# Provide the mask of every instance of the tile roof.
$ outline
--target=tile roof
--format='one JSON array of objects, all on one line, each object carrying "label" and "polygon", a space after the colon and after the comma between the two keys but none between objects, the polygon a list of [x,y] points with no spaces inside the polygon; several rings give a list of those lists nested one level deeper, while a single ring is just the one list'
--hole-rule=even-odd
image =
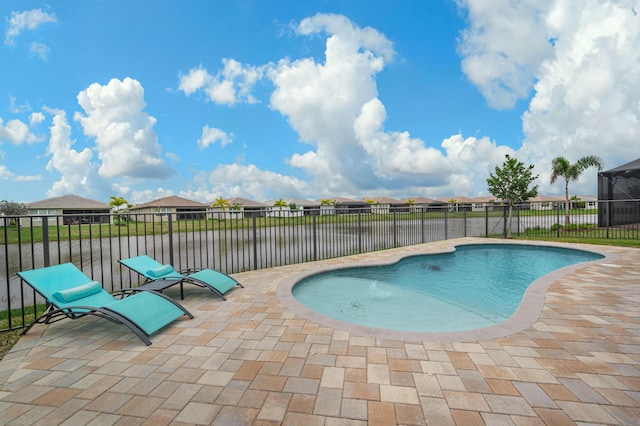
[{"label": "tile roof", "polygon": [[367,202],[367,200],[372,200],[376,202],[374,203],[381,204],[387,204],[394,205],[405,204],[407,203],[401,200],[388,197],[379,197],[373,198],[369,197],[365,197],[364,196],[363,201]]},{"label": "tile roof", "polygon": [[26,204],[27,208],[67,209],[103,209],[110,210],[110,204],[81,197],[76,195],[69,194],[63,196],[55,197]]},{"label": "tile roof", "polygon": [[428,204],[434,202],[435,200],[430,198],[424,197],[407,197],[409,198],[404,198],[400,201],[406,203],[410,200],[413,200],[413,204]]},{"label": "tile roof", "polygon": [[240,197],[233,197],[235,198],[231,198],[227,201],[229,201],[230,205],[232,205],[236,204],[243,207],[267,207],[267,204],[244,198]]},{"label": "tile roof", "polygon": [[208,204],[206,204],[176,196],[170,196],[162,198],[146,203],[133,206],[130,210],[135,210],[147,208],[152,207],[163,207],[186,208],[195,208],[200,209],[208,207]]}]

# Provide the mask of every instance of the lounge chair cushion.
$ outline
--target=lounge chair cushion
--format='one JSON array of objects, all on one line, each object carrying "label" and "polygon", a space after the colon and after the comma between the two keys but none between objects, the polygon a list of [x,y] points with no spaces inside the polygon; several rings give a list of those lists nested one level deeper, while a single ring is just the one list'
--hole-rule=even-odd
[{"label": "lounge chair cushion", "polygon": [[213,287],[223,294],[230,290],[232,288],[237,285],[237,282],[228,276],[210,269],[206,269],[190,275],[189,274],[189,278],[197,279]]},{"label": "lounge chair cushion", "polygon": [[149,270],[147,271],[147,275],[152,278],[159,278],[170,273],[174,272],[174,270],[172,266],[168,264],[166,264],[154,269]]},{"label": "lounge chair cushion", "polygon": [[55,298],[61,302],[67,303],[93,295],[102,291],[103,290],[100,282],[94,281],[90,281],[90,282],[67,289],[62,290],[58,291],[53,294],[54,298]]}]

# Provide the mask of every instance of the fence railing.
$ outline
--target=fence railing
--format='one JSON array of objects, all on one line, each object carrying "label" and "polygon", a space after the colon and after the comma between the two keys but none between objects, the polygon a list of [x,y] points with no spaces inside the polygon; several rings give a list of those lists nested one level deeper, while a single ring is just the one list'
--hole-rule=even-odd
[{"label": "fence railing", "polygon": [[[0,331],[26,327],[33,319],[34,308],[43,309],[44,300],[18,278],[15,272],[68,262],[72,262],[93,279],[101,282],[106,290],[113,291],[138,285],[141,277],[118,264],[119,259],[146,254],[163,263],[172,264],[177,270],[189,268],[209,268],[232,273],[312,261],[460,237],[484,237],[505,235],[508,226],[507,209],[502,206],[486,206],[474,211],[471,206],[451,205],[437,208],[410,206],[396,208],[372,206],[347,209],[303,209],[294,211],[271,209],[246,211],[204,212],[200,211],[156,214],[127,214],[79,216],[0,216]],[[640,239],[640,201],[622,206],[612,203],[600,203],[599,208],[578,208],[570,210],[568,226],[563,209],[537,210],[528,204],[519,205],[514,209],[511,227],[513,234],[537,237],[555,237]],[[617,208],[619,212],[615,223],[610,217]]]}]

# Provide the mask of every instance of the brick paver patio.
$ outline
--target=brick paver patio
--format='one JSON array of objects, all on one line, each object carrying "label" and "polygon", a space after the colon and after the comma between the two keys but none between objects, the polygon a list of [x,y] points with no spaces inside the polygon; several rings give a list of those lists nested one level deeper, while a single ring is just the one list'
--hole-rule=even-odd
[{"label": "brick paver patio", "polygon": [[640,424],[640,249],[580,245],[607,255],[606,259],[545,278],[543,311],[536,321],[535,296],[504,336],[468,335],[458,341],[446,341],[448,336],[378,335],[361,328],[337,325],[296,308],[286,296],[292,282],[304,274],[337,266],[390,260],[408,254],[437,252],[461,243],[486,243],[492,240],[467,238],[318,262],[248,272],[235,275],[247,288],[233,290],[225,303],[201,288],[186,287],[184,304],[196,317],[179,321],[152,337],[149,348],[124,327],[94,318],[35,326],[0,363],[0,424],[51,425],[105,424],[150,425],[173,424],[337,425],[346,424],[468,425],[473,424],[507,425]]}]

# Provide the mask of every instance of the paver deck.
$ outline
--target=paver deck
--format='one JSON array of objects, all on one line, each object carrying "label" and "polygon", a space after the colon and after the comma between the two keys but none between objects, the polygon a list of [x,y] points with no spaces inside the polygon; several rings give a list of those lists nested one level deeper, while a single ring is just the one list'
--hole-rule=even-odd
[{"label": "paver deck", "polygon": [[[94,317],[35,326],[0,363],[0,424],[50,425],[105,424],[150,425],[173,424],[337,425],[356,424],[459,425],[480,424],[501,425],[640,424],[640,249],[579,245],[606,254],[608,258],[545,277],[540,308],[523,307],[520,318],[503,331],[487,335],[437,336],[389,335],[325,320],[296,307],[285,297],[294,280],[310,272],[366,262],[386,262],[408,254],[439,252],[461,243],[486,243],[493,240],[466,238],[323,261],[236,274],[246,288],[232,290],[226,302],[195,286],[186,286],[184,304],[196,317],[179,321],[153,336],[149,348],[125,328]],[[179,296],[179,289],[169,289],[167,294]],[[524,304],[536,306],[535,298]]]}]

